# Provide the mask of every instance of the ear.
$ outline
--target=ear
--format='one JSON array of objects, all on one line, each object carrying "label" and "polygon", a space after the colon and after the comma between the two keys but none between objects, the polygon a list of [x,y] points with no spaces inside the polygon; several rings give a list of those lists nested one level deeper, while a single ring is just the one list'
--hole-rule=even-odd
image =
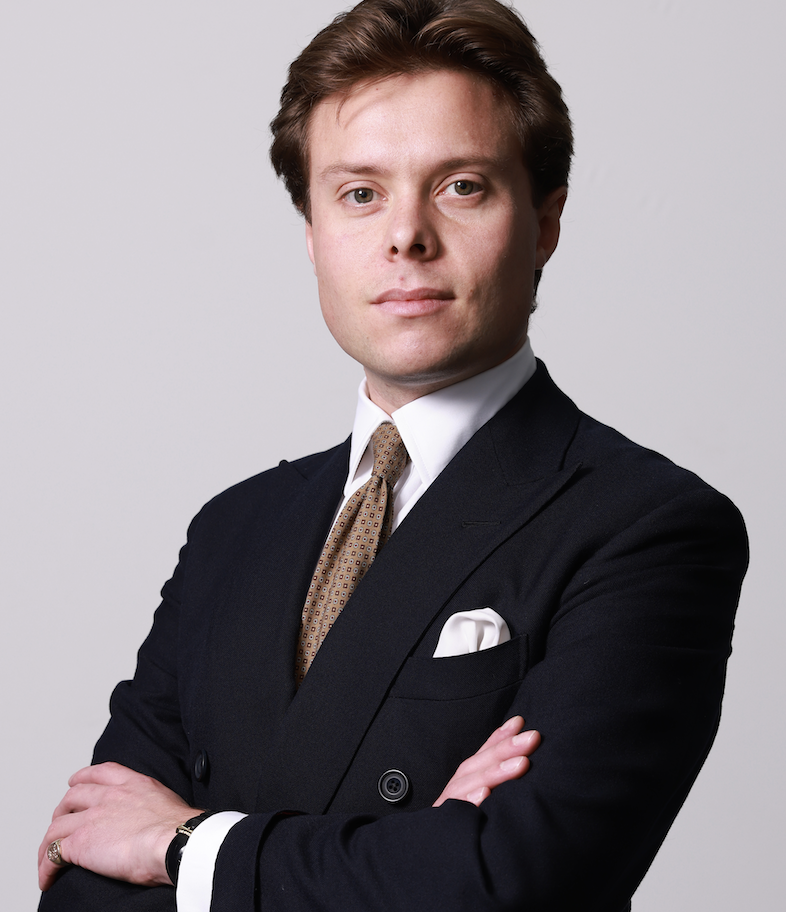
[{"label": "ear", "polygon": [[557,246],[560,233],[560,220],[567,196],[567,187],[563,186],[554,190],[548,194],[537,210],[538,229],[535,268],[542,269],[550,258]]},{"label": "ear", "polygon": [[305,222],[306,240],[308,255],[314,269],[314,273],[316,274],[316,270],[314,252],[313,229],[310,221],[306,220]]}]

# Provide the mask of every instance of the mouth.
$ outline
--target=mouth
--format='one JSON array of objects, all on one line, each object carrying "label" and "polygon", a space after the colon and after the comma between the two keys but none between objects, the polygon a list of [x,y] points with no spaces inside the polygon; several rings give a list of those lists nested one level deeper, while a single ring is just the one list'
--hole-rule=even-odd
[{"label": "mouth", "polygon": [[373,300],[372,304],[378,307],[385,312],[400,316],[419,316],[435,312],[445,307],[454,299],[454,295],[448,291],[426,287],[422,287],[409,290],[397,288],[384,291]]}]

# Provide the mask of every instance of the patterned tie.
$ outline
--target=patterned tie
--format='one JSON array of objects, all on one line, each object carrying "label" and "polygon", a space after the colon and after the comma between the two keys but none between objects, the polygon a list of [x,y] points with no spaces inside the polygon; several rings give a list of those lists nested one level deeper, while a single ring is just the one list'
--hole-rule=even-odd
[{"label": "patterned tie", "polygon": [[393,487],[406,466],[408,453],[394,424],[386,422],[379,426],[372,436],[374,462],[371,478],[348,500],[335,523],[323,548],[309,589],[302,616],[302,622],[296,660],[296,678],[298,686],[302,682],[322,642],[360,580],[373,562],[376,554],[391,534],[393,515]]}]

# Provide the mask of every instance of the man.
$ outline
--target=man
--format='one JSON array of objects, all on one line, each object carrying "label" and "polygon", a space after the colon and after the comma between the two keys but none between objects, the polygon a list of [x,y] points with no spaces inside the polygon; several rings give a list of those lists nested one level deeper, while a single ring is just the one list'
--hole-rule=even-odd
[{"label": "man", "polygon": [[[120,685],[113,696],[111,721],[95,750],[95,766],[75,774],[38,853],[44,909],[172,909],[176,879],[179,910],[625,909],[698,773],[716,732],[733,619],[746,559],[745,533],[734,506],[695,477],[580,413],[535,362],[527,340],[528,318],[540,273],[556,247],[572,149],[568,113],[524,23],[494,0],[367,0],[320,33],[292,66],[274,129],[273,159],[305,221],[324,317],[336,340],[365,370],[351,442],[250,479],[210,502],[194,521],[132,681]],[[543,734],[520,733],[524,717]]]}]

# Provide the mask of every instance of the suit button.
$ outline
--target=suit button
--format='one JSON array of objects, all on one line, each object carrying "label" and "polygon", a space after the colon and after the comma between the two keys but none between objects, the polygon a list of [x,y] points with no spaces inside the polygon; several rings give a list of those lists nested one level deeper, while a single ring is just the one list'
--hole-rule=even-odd
[{"label": "suit button", "polygon": [[389,770],[380,777],[378,784],[378,789],[379,793],[383,799],[391,803],[397,803],[404,799],[408,793],[410,787],[408,778],[404,773],[398,770]]},{"label": "suit button", "polygon": [[204,749],[198,751],[195,759],[193,769],[194,775],[197,781],[201,782],[206,779],[209,771],[209,761],[207,753]]}]

